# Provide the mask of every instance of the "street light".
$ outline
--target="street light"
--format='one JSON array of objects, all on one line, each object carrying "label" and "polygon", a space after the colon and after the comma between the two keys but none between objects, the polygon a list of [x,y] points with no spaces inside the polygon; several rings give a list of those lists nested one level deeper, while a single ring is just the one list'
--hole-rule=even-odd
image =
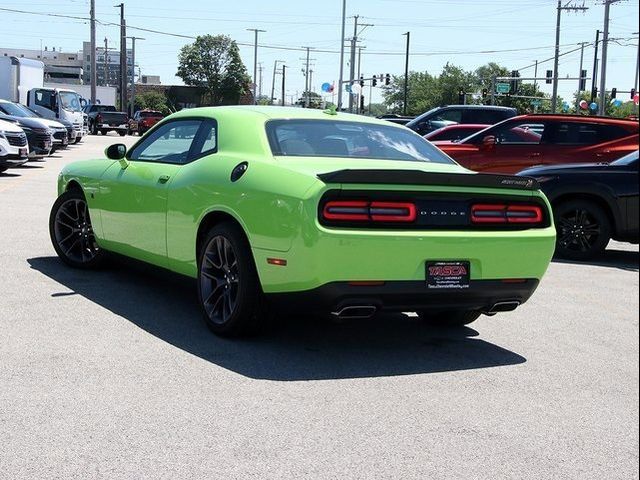
[{"label": "street light", "polygon": [[258,32],[266,32],[265,30],[255,29],[245,29],[248,31],[253,31],[255,35],[254,40],[254,59],[253,82],[253,104],[256,105],[257,103],[257,73],[258,63],[257,59],[258,45]]}]

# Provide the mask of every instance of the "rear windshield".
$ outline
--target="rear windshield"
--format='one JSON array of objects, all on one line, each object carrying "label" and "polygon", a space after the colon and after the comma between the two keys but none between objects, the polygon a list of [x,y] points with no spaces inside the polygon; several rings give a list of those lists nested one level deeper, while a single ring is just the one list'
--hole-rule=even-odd
[{"label": "rear windshield", "polygon": [[357,158],[408,161],[419,161],[448,164],[455,163],[449,157],[421,137],[409,130],[400,127],[354,122],[323,120],[271,120],[266,125],[267,133],[273,154],[277,156]]}]

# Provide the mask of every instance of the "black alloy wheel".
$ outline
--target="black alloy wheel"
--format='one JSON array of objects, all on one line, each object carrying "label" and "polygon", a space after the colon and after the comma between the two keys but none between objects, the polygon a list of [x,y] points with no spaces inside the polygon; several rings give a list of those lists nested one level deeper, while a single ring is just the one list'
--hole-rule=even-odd
[{"label": "black alloy wheel", "polygon": [[92,268],[98,266],[104,258],[104,252],[97,244],[93,230],[86,200],[82,192],[75,190],[64,192],[56,201],[51,210],[49,225],[50,235],[55,250],[59,257],[68,265],[78,268]]},{"label": "black alloy wheel", "polygon": [[198,297],[206,324],[213,332],[220,335],[235,336],[255,332],[261,324],[265,312],[263,297],[249,244],[240,228],[232,223],[223,222],[210,229],[201,245],[198,263]]},{"label": "black alloy wheel", "polygon": [[576,200],[560,204],[555,210],[555,220],[557,233],[556,246],[556,255],[563,258],[578,260],[586,260],[594,257],[604,251],[610,239],[611,233],[611,223],[606,213],[600,206],[587,200]]}]

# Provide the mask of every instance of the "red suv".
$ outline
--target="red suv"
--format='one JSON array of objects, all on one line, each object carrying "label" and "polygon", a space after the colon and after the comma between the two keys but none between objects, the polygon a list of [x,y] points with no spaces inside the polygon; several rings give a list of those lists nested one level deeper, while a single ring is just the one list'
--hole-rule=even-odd
[{"label": "red suv", "polygon": [[564,115],[534,115],[515,116],[467,138],[458,143],[444,142],[432,142],[463,166],[475,171],[497,173],[515,173],[532,166],[595,162],[610,162],[626,154],[637,150],[639,138],[639,123],[632,121],[605,117]]}]

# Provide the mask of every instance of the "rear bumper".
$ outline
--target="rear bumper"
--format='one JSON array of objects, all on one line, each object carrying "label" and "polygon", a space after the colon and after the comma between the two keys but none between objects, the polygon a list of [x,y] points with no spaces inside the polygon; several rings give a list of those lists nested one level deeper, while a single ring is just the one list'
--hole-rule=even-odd
[{"label": "rear bumper", "polygon": [[475,310],[488,312],[497,304],[521,304],[527,301],[536,289],[539,283],[537,279],[527,279],[517,283],[498,280],[479,280],[471,281],[467,289],[429,289],[424,281],[393,281],[371,286],[353,285],[347,282],[333,282],[311,290],[296,292],[267,294],[266,298],[273,307],[279,311],[298,312],[311,310],[328,313],[340,311],[347,307],[373,306],[378,311],[414,312],[424,310]]}]

